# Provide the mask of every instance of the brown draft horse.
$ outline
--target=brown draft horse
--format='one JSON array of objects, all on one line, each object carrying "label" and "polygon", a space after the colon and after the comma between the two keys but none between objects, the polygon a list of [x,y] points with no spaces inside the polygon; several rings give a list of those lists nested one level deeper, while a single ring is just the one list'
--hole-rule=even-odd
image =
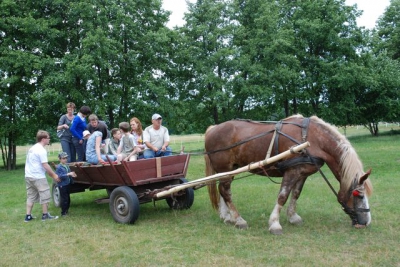
[{"label": "brown draft horse", "polygon": [[[315,116],[307,119],[300,115],[295,115],[278,122],[268,123],[240,120],[228,121],[208,128],[205,135],[205,145],[206,175],[208,176],[218,173],[231,171],[266,158],[267,153],[273,156],[289,149],[293,146],[308,141],[312,145],[300,154],[294,154],[285,160],[265,166],[263,171],[258,170],[251,172],[272,177],[283,177],[277,200],[269,219],[269,231],[273,234],[282,234],[282,228],[279,221],[280,212],[291,192],[291,198],[287,212],[289,222],[293,224],[302,224],[302,219],[296,212],[296,202],[300,195],[304,184],[308,176],[318,171],[321,166],[326,163],[340,184],[339,193],[335,193],[339,202],[352,219],[353,225],[357,228],[362,228],[370,224],[371,218],[368,201],[368,196],[372,195],[372,186],[368,178],[370,171],[364,173],[362,164],[357,154],[345,136],[341,135],[337,129]],[[247,228],[247,222],[241,217],[232,201],[230,188],[233,178],[233,176],[220,180],[217,188],[216,182],[209,184],[208,189],[211,202],[214,208],[219,210],[220,218],[226,223],[230,223],[241,229]]]}]

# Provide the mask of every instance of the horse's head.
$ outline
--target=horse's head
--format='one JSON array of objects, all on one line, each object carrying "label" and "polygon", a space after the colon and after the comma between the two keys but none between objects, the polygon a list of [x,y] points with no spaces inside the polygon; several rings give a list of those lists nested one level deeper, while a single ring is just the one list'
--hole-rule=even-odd
[{"label": "horse's head", "polygon": [[352,224],[357,228],[363,228],[369,225],[371,221],[371,217],[369,205],[368,200],[368,195],[370,194],[371,190],[370,184],[368,183],[367,179],[371,172],[371,170],[363,174],[359,179],[355,178],[348,192],[346,205],[342,205],[344,210],[352,219]]}]

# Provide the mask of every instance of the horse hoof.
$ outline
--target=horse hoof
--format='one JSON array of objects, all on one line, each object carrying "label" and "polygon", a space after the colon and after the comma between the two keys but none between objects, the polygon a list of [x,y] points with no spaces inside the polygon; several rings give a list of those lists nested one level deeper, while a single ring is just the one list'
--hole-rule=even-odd
[{"label": "horse hoof", "polygon": [[302,219],[299,215],[296,214],[290,218],[289,221],[292,225],[301,225],[303,224],[303,220]]},{"label": "horse hoof", "polygon": [[270,233],[274,235],[282,235],[283,233],[282,229],[269,229]]},{"label": "horse hoof", "polygon": [[235,227],[239,229],[244,230],[248,228],[247,222],[246,224],[235,224]]}]

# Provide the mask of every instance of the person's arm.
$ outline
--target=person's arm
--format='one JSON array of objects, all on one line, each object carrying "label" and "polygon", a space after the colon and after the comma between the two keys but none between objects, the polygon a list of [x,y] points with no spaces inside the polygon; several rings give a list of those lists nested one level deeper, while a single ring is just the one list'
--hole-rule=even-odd
[{"label": "person's arm", "polygon": [[66,116],[65,114],[61,116],[58,123],[57,130],[67,129],[70,127],[66,124],[65,119],[66,121]]},{"label": "person's arm", "polygon": [[143,134],[143,136],[144,142],[147,147],[148,148],[154,151],[155,152],[159,151],[158,150],[158,148],[151,143],[150,140],[151,140],[150,133],[149,133],[147,128],[146,128]]},{"label": "person's arm", "polygon": [[57,167],[56,172],[56,173],[60,179],[61,181],[66,179],[68,178],[68,174],[66,170],[63,167],[59,165],[59,167]]},{"label": "person's arm", "polygon": [[168,146],[170,142],[169,133],[167,128],[165,128],[164,136],[163,137],[164,141],[163,145],[161,149],[163,151],[165,151],[167,146]]},{"label": "person's arm", "polygon": [[96,136],[95,143],[95,147],[96,153],[99,163],[104,163],[106,162],[102,159],[101,154],[100,148],[102,140],[102,136],[100,135],[98,136]]},{"label": "person's arm", "polygon": [[134,155],[139,153],[140,152],[140,148],[136,147],[135,147],[133,151],[124,159],[124,161],[128,161],[130,157]]},{"label": "person's arm", "polygon": [[123,136],[120,141],[120,143],[117,149],[117,155],[121,154],[123,147]]},{"label": "person's arm", "polygon": [[79,123],[80,118],[79,116],[75,116],[75,117],[70,128],[70,131],[73,136],[79,138],[79,134],[76,129],[77,129],[77,127]]},{"label": "person's arm", "polygon": [[47,162],[43,162],[45,163],[42,163],[43,168],[45,169],[48,175],[54,179],[57,183],[61,181],[57,174],[55,173]]},{"label": "person's arm", "polygon": [[151,142],[145,142],[146,146],[155,152],[159,151],[158,150],[158,148],[150,143]]}]

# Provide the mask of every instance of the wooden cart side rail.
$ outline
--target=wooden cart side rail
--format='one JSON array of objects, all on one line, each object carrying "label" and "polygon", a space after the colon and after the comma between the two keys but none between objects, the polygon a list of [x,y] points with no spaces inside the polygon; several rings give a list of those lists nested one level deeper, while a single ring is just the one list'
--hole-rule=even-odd
[{"label": "wooden cart side rail", "polygon": [[170,175],[163,177],[151,178],[144,180],[137,181],[136,185],[141,185],[150,184],[158,182],[167,181],[171,180],[176,179],[184,178],[183,174],[176,174],[174,175]]},{"label": "wooden cart side rail", "polygon": [[107,158],[109,162],[111,167],[116,175],[117,178],[121,184],[125,184],[125,182],[121,174],[117,169],[112,163],[108,156],[107,157]]},{"label": "wooden cart side rail", "polygon": [[177,176],[184,177],[186,174],[190,155],[186,154],[180,155],[171,156],[128,162],[123,161],[122,164],[125,168],[129,177],[130,181],[133,185],[148,183],[147,181],[150,180],[154,182],[158,180],[164,180],[163,178],[171,179]]},{"label": "wooden cart side rail", "polygon": [[86,174],[89,177],[91,177],[92,183],[94,185],[131,185],[130,183],[126,183],[122,177],[121,173],[117,170],[120,169],[122,172],[125,171],[122,167],[122,171],[118,166],[102,165],[93,165],[95,166],[82,167],[82,169]]},{"label": "wooden cart side rail", "polygon": [[[93,181],[87,173],[85,172],[83,167],[79,164],[74,164],[76,165],[71,165],[70,168],[73,172],[74,170],[77,175],[76,181],[78,182],[87,183],[91,185],[93,185]],[[84,180],[80,180],[81,176],[83,176],[86,181]]]},{"label": "wooden cart side rail", "polygon": [[[162,175],[157,175],[157,177],[162,177],[177,174],[181,174],[183,178],[185,176],[186,176],[187,171],[188,163],[190,156],[189,154],[185,154],[180,155],[177,155],[173,157],[164,157],[158,158],[160,161],[160,171],[156,171]],[[157,163],[157,168],[159,167]]]}]

